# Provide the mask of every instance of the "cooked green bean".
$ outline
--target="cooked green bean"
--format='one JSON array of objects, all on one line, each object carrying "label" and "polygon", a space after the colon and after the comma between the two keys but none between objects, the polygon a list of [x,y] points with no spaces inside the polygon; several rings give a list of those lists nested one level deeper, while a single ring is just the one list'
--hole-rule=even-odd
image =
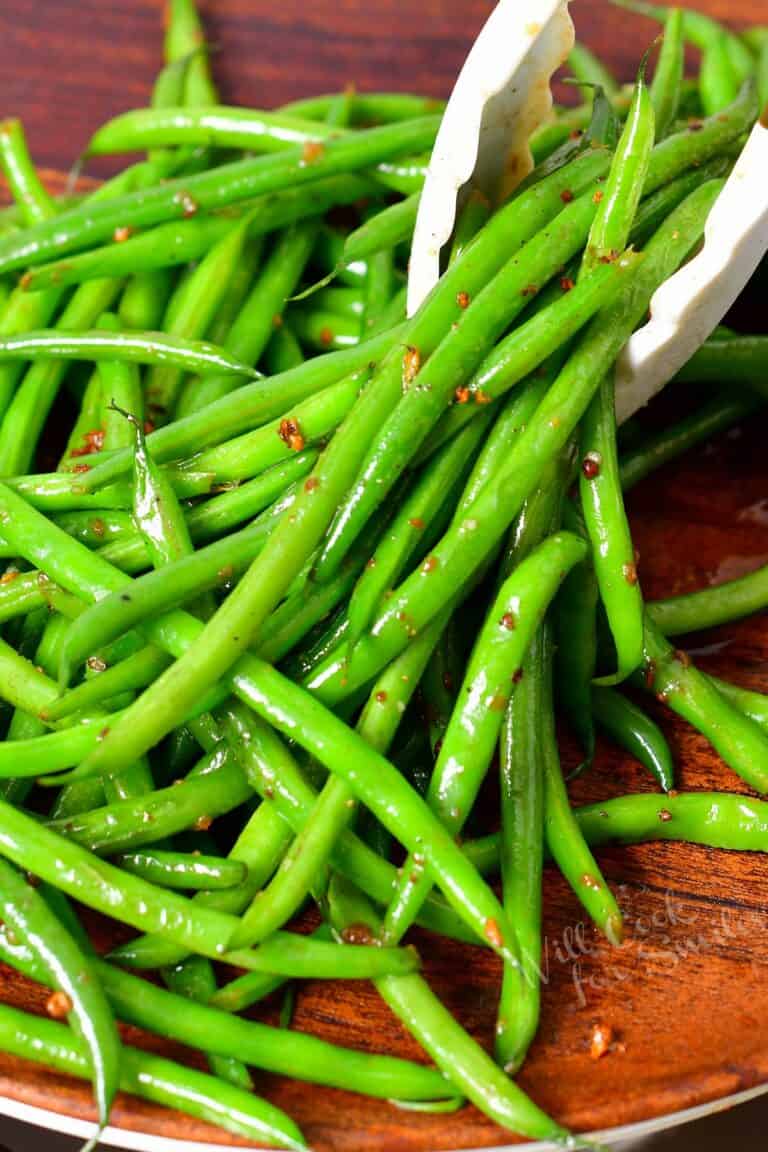
[{"label": "cooked green bean", "polygon": [[214,890],[230,888],[240,884],[247,878],[247,866],[239,861],[197,853],[186,854],[152,849],[147,851],[137,851],[119,854],[113,861],[119,867],[142,877],[162,887],[190,890]]},{"label": "cooked green bean", "polygon": [[768,740],[755,722],[728,703],[706,677],[696,669],[685,653],[673,649],[647,614],[645,628],[644,673],[639,679],[648,692],[652,692],[672,709],[702,732],[729,766],[757,791],[763,793],[768,791]]},{"label": "cooked green bean", "polygon": [[[119,1082],[123,1091],[161,1104],[215,1124],[243,1138],[299,1150],[306,1147],[298,1128],[277,1108],[249,1092],[224,1084],[221,1080],[147,1052],[126,1046],[122,1049]],[[91,1075],[86,1047],[63,1026],[2,1004],[0,1008],[0,1048],[18,1057],[51,1066],[66,1074],[87,1078]],[[3,949],[4,957],[12,964],[15,954]]]},{"label": "cooked green bean", "polygon": [[671,752],[662,731],[640,708],[616,690],[606,687],[594,687],[592,693],[592,710],[598,723],[606,733],[644,765],[664,791],[668,792],[674,787],[675,775]]},{"label": "cooked green bean", "polygon": [[20,121],[16,119],[7,119],[0,123],[0,165],[14,199],[20,207],[24,223],[28,225],[48,219],[56,214],[57,209],[38,177],[28,152],[24,132]]}]

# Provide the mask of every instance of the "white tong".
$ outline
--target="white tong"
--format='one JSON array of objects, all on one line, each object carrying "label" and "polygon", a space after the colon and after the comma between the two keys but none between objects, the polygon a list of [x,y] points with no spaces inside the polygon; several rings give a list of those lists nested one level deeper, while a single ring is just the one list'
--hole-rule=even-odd
[{"label": "white tong", "polygon": [[[494,202],[507,195],[533,167],[527,139],[549,114],[552,104],[551,77],[570,52],[575,37],[567,0],[500,0],[470,51],[447,106],[426,177],[413,239],[408,284],[408,311],[413,315],[440,277],[440,253],[453,232],[458,209],[471,189],[477,188]],[[708,219],[702,250],[659,288],[652,299],[649,322],[631,337],[615,369],[617,417],[622,422],[643,406],[670,381],[719,324],[749,280],[768,249],[768,124],[757,123]]]}]

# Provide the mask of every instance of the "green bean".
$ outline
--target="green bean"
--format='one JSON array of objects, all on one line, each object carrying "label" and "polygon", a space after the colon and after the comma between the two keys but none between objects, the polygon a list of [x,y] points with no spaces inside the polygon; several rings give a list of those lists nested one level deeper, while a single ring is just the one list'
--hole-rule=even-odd
[{"label": "green bean", "polygon": [[618,683],[632,673],[642,661],[643,645],[643,602],[637,575],[634,547],[622,497],[616,444],[615,397],[613,374],[609,373],[601,382],[596,396],[589,406],[582,423],[580,493],[585,522],[592,544],[595,577],[616,650],[617,668],[615,673],[601,679],[602,683]]},{"label": "green bean", "polygon": [[765,851],[768,840],[767,806],[765,802],[735,794],[706,792],[688,792],[660,798],[651,794],[623,796],[577,809],[576,815],[583,833],[593,847],[612,840],[628,843],[662,840],[682,841],[717,848],[746,851]]},{"label": "green bean", "polygon": [[[316,224],[312,221],[295,224],[278,238],[261,272],[241,308],[226,338],[226,349],[241,361],[253,366],[259,362],[287,302],[297,286],[310,255],[316,235]],[[226,376],[216,375],[200,381],[190,404],[179,414],[184,415],[202,408],[232,390],[235,382]]]},{"label": "green bean", "polygon": [[759,53],[756,73],[759,99],[762,107],[768,106],[768,35],[764,35],[760,48]]},{"label": "green bean", "polygon": [[216,103],[217,95],[210,68],[209,54],[203,28],[193,0],[170,0],[165,36],[164,51],[166,60],[170,63],[187,60],[187,74],[185,78],[185,103],[191,105]]},{"label": "green bean", "polygon": [[142,364],[166,364],[190,371],[219,371],[252,378],[256,375],[254,371],[216,346],[199,341],[168,336],[161,332],[143,333],[124,332],[114,334],[97,330],[89,331],[74,331],[67,328],[60,330],[43,330],[0,339],[0,362],[16,359],[47,359],[118,360]]},{"label": "green bean", "polygon": [[[585,756],[585,764],[591,763],[594,753],[594,728],[591,705],[591,686],[595,673],[597,657],[597,639],[596,624],[599,593],[591,555],[569,573],[559,593],[554,610],[554,626],[556,646],[554,660],[555,692],[558,708],[562,711],[578,739]],[[564,501],[563,521],[566,528],[588,540],[587,534],[580,508],[575,506],[572,501]]]},{"label": "green bean", "polygon": [[[704,52],[712,43],[722,40],[728,45],[728,56],[736,70],[739,83],[743,83],[752,74],[753,62],[748,48],[740,41],[739,37],[705,13],[686,8],[683,12],[683,33],[686,39]],[[620,6],[653,18],[666,25],[673,9],[636,0],[613,0]]]},{"label": "green bean", "polygon": [[644,199],[639,205],[630,234],[631,243],[642,248],[647,241],[661,225],[670,212],[675,208],[702,183],[707,180],[729,175],[733,167],[734,158],[728,150],[723,155],[694,168],[690,171],[665,185]]},{"label": "green bean", "polygon": [[592,693],[592,711],[597,722],[611,738],[642,763],[666,793],[674,788],[675,776],[673,759],[667,742],[661,730],[640,708],[616,690],[604,687],[594,687]]},{"label": "green bean", "polygon": [[[92,710],[127,692],[133,692],[152,682],[170,664],[170,657],[149,645],[111,667],[99,669],[100,658],[94,655],[93,660],[97,674],[71,689],[45,709],[46,722],[53,722],[84,710]],[[64,765],[51,766],[47,771],[57,771],[64,767],[73,766],[82,756]]]},{"label": "green bean", "polygon": [[545,643],[547,650],[544,657],[546,664],[542,680],[544,699],[542,714],[544,720],[539,736],[544,766],[544,827],[546,842],[553,858],[594,922],[612,944],[621,944],[623,932],[621,912],[581,832],[570,805],[561,769],[554,726],[554,714],[552,706],[551,641],[547,636]]},{"label": "green bean", "polygon": [[[103,716],[59,731],[31,736],[25,739],[9,739],[0,746],[0,775],[3,779],[14,778],[33,778],[61,771],[75,766],[95,747],[109,722],[114,720],[115,716]],[[42,715],[47,717],[47,712],[44,708]]]},{"label": "green bean", "polygon": [[768,604],[768,567],[763,566],[748,574],[719,585],[672,597],[648,605],[647,612],[654,625],[666,636],[674,636],[718,626],[764,610]]},{"label": "green bean", "polygon": [[[143,420],[143,394],[136,366],[118,361],[101,361],[97,369],[105,399],[103,446],[107,451],[131,445],[134,439],[129,424],[119,410],[128,411],[138,420]],[[113,333],[119,331],[120,325],[117,317],[110,313],[104,313],[99,321],[99,328]]]},{"label": "green bean", "polygon": [[[500,929],[492,944],[503,955],[507,954],[506,940],[512,938],[497,900],[467,864],[460,851],[425,804],[391,765],[315,700],[260,660],[244,655],[230,683],[242,699],[281,730],[285,724],[294,737],[298,715],[303,716],[300,743],[325,766],[346,776],[357,794],[384,825],[410,849],[423,852],[428,867],[456,909],[482,940],[486,921],[495,920]],[[82,588],[87,598],[93,599],[125,584],[126,578],[57,529],[0,484],[0,522],[13,509],[8,521],[20,552],[61,579],[66,586]],[[178,611],[147,627],[149,637],[158,640],[174,654],[189,650],[200,640],[202,624]],[[110,776],[137,759],[122,735],[112,748],[125,756],[125,766],[115,762],[114,753],[110,758]],[[76,779],[98,772],[97,754],[90,755],[75,772]],[[127,912],[133,917],[137,910],[128,903]],[[122,728],[120,724],[110,731],[112,736]],[[177,931],[172,922],[167,934]],[[98,748],[106,747],[108,736]],[[141,698],[145,703],[151,690]]]},{"label": "green bean", "polygon": [[[174,106],[135,109],[119,115],[101,126],[90,139],[85,155],[94,156],[130,152],[153,148],[175,148],[189,145],[231,149],[260,153],[283,151],[291,146],[318,143],[336,137],[338,129],[314,120],[304,120],[285,112],[269,112],[219,104],[205,107]],[[307,163],[315,157],[308,150]]]},{"label": "green bean", "polygon": [[181,508],[167,477],[155,463],[147,450],[142,423],[131,412],[121,412],[133,432],[134,452],[134,478],[133,513],[137,528],[146,546],[151,563],[158,568],[187,555],[193,550],[188,527]]},{"label": "green bean", "polygon": [[5,580],[0,579],[0,623],[25,615],[36,608],[45,607],[57,612],[73,615],[80,610],[77,599],[59,588],[40,572],[24,573],[12,571],[5,573]]},{"label": "green bean", "polygon": [[55,215],[57,210],[56,206],[40,181],[30,157],[22,125],[18,119],[6,119],[0,125],[0,165],[14,200],[19,204],[24,224],[30,225],[47,219]]},{"label": "green bean", "polygon": [[307,160],[303,146],[289,148],[282,152],[233,162],[199,174],[174,179],[155,187],[65,212],[56,217],[55,228],[45,221],[26,230],[23,242],[7,236],[0,238],[0,270],[4,271],[39,263],[51,256],[89,247],[113,235],[116,228],[143,228],[179,217],[224,206],[256,196],[312,183],[328,176],[358,172],[399,156],[406,156],[432,145],[439,124],[437,116],[348,134],[325,142],[319,156]]},{"label": "green bean", "polygon": [[449,442],[430,460],[398,509],[393,520],[362,573],[351,597],[348,610],[349,621],[348,644],[353,646],[366,629],[382,597],[404,570],[410,558],[419,550],[424,531],[441,509],[455,484],[471,462],[481,440],[488,431],[492,415],[487,409],[483,416]]},{"label": "green bean", "polygon": [[[492,1059],[461,1027],[418,974],[406,977],[376,980],[377,990],[394,1013],[430,1055],[452,1084],[494,1121],[507,1129],[535,1138],[554,1139],[557,1144],[567,1140],[567,1134],[550,1120],[499,1068]],[[337,896],[331,905],[335,912],[334,925],[341,933],[353,923],[365,925],[373,935],[380,932],[380,925],[374,909],[349,884],[343,884],[336,879]]]},{"label": "green bean", "polygon": [[[222,301],[229,282],[241,259],[246,240],[249,218],[246,214],[217,244],[211,248],[192,273],[190,279],[184,286],[183,299],[171,315],[174,301],[180,290],[172,297],[167,310],[163,327],[167,336],[188,339],[200,339],[205,336]],[[155,363],[149,370],[145,384],[147,400],[150,412],[157,418],[166,419],[174,410],[182,379],[182,369],[180,365]],[[232,358],[244,363],[243,359],[227,349]]]},{"label": "green bean", "polygon": [[415,224],[420,194],[415,194],[376,213],[345,238],[342,251],[337,262],[338,266],[350,267],[360,261],[366,261],[379,252],[395,248],[398,244],[411,238]]},{"label": "green bean", "polygon": [[[218,1079],[144,1051],[126,1046],[122,1049],[119,1082],[122,1090],[210,1122],[249,1140],[264,1141],[283,1147],[302,1149],[306,1147],[299,1131],[290,1119],[272,1105],[250,1093],[223,1083]],[[85,1045],[60,1025],[4,1005],[0,1009],[0,1049],[19,1057],[45,1064],[69,1075],[88,1078],[91,1073]],[[4,947],[5,959],[14,963]]]},{"label": "green bean", "polygon": [[759,692],[737,686],[710,675],[706,677],[725,699],[757,724],[764,730],[768,730],[768,708],[765,695]]},{"label": "green bean", "polygon": [[670,10],[666,20],[664,34],[650,92],[655,118],[657,140],[663,138],[676,118],[680,102],[681,90],[685,67],[683,34],[684,16],[682,9],[676,8]]},{"label": "green bean", "polygon": [[731,382],[749,386],[762,395],[766,395],[768,375],[768,336],[736,336],[732,338],[720,339],[711,338],[696,352],[678,375],[677,379],[681,381],[693,381],[697,383],[715,382],[721,384]]},{"label": "green bean", "polygon": [[362,638],[349,658],[329,657],[307,681],[307,687],[327,703],[355,690],[402,648],[404,637],[403,620],[417,630],[451,598],[458,583],[483,562],[502,537],[527,495],[534,489],[544,468],[564,447],[580,419],[602,375],[608,371],[628,335],[643,318],[653,291],[676,269],[702,231],[708,212],[722,184],[713,180],[694,192],[668,219],[649,244],[633,281],[604,312],[598,312],[579,340],[568,361],[512,449],[498,478],[484,489],[459,521],[453,524],[433,552],[436,563],[426,582],[422,573],[413,573],[396,591],[372,627],[372,633]]},{"label": "green bean", "polygon": [[[237,318],[247,297],[263,261],[264,249],[264,237],[258,236],[246,240],[240,259],[233,271],[216,315],[209,330],[209,337],[213,342],[225,345],[233,325]],[[194,378],[186,382],[182,394],[182,400],[191,387],[196,386],[197,382]]]},{"label": "green bean", "polygon": [[143,931],[161,931],[191,951],[215,957],[225,954],[227,940],[237,922],[232,918],[192,902],[174,893],[159,889],[104,862],[74,842],[41,825],[34,819],[0,800],[0,822],[2,855],[88,906]]},{"label": "green bean", "polygon": [[641,65],[626,122],[620,138],[607,180],[601,196],[589,235],[583,265],[587,269],[603,259],[616,259],[626,246],[646,181],[655,132],[654,106],[645,81],[645,58]]},{"label": "green bean", "polygon": [[619,464],[622,488],[627,491],[652,472],[720,432],[729,428],[760,408],[761,402],[750,396],[726,394],[715,397],[689,415],[674,423],[665,426],[622,453]]},{"label": "green bean", "polygon": [[[403,333],[399,329],[386,332],[354,348],[305,363],[279,377],[258,381],[254,387],[247,385],[200,411],[153,432],[148,437],[148,447],[154,459],[159,462],[177,459],[253,428],[285,412],[288,405],[297,403],[308,396],[377,361]],[[89,474],[80,478],[87,490],[100,487],[132,466],[132,454],[120,451],[93,468]]]},{"label": "green bean", "polygon": [[[123,510],[130,506],[130,491],[127,485],[121,482],[100,490],[97,494],[88,492],[82,486],[83,474],[64,473],[60,473],[11,477],[7,479],[7,486],[20,495],[33,506],[49,513],[65,513],[71,511],[89,511],[96,515],[100,512]],[[91,428],[91,432],[100,435],[100,430]]]},{"label": "green bean", "polygon": [[[350,94],[347,90],[342,94],[350,99],[350,113],[352,123],[391,123],[443,111],[446,103],[438,99],[405,93],[362,93],[354,90]],[[339,98],[339,93],[297,100],[283,107],[284,112],[310,119],[324,119]]]},{"label": "green bean", "polygon": [[251,790],[238,764],[218,749],[207,757],[196,772],[181,783],[143,795],[118,801],[82,814],[53,821],[49,827],[99,855],[109,855],[154,843],[186,829],[194,829],[196,824],[205,823],[237,808],[251,796]]},{"label": "green bean", "polygon": [[[470,815],[497,742],[505,710],[512,694],[523,658],[550,602],[565,574],[587,554],[584,542],[570,533],[556,533],[519,564],[503,584],[487,616],[473,650],[459,695],[460,706],[454,711],[445,734],[427,794],[428,802],[448,831],[457,835]],[[390,904],[384,920],[384,939],[391,943],[401,938],[411,923],[433,880],[424,873],[421,852],[409,855],[396,896]]]},{"label": "green bean", "polygon": [[121,1056],[121,1047],[111,1010],[90,959],[52,912],[39,892],[22,878],[12,866],[3,859],[0,863],[0,899],[4,928],[13,934],[18,941],[29,948],[50,984],[62,994],[66,1006],[63,1012],[79,1041],[87,1051],[91,1067],[100,1127],[106,1126],[118,1085]]},{"label": "green bean", "polygon": [[673,649],[646,614],[644,649],[645,674],[639,678],[646,690],[652,692],[678,714],[691,723],[706,737],[725,762],[753,788],[761,793],[768,791],[768,744],[758,725],[729,704],[705,676],[693,666],[685,654]]},{"label": "green bean", "polygon": [[540,995],[542,870],[544,849],[544,765],[539,736],[547,718],[543,713],[543,678],[546,673],[544,658],[545,632],[538,629],[522,667],[522,676],[506,712],[500,740],[502,833],[500,848],[504,905],[515,925],[520,948],[521,966],[517,971],[505,967],[497,1019],[495,1046],[497,1061],[511,1075],[521,1066],[538,1027],[540,1007]]},{"label": "green bean", "polygon": [[[207,1004],[217,989],[216,977],[211,963],[203,957],[191,957],[182,964],[163,971],[163,979],[169,989],[181,997],[201,1003]],[[212,1073],[224,1082],[252,1092],[254,1088],[252,1077],[243,1063],[235,1057],[208,1053],[207,1060]]]},{"label": "green bean", "polygon": [[198,890],[214,890],[233,887],[242,883],[247,878],[247,867],[242,862],[198,853],[187,854],[157,850],[125,852],[115,858],[114,863],[124,870],[140,876],[162,887]]},{"label": "green bean", "polygon": [[92,548],[99,548],[135,532],[135,524],[131,513],[118,510],[99,510],[99,514],[86,510],[63,512],[55,516],[55,522],[69,534]]},{"label": "green bean", "polygon": [[702,108],[707,116],[715,115],[733,101],[737,94],[739,85],[739,79],[730,57],[727,44],[724,38],[713,38],[702,51],[702,59],[699,77],[699,91]]},{"label": "green bean", "polygon": [[168,479],[178,496],[190,496],[208,493],[223,484],[247,480],[303,450],[306,444],[318,444],[334,432],[357,400],[362,385],[358,376],[352,376],[330,386],[253,431],[200,453],[187,464],[169,468],[167,472]]},{"label": "green bean", "polygon": [[356,346],[361,340],[361,324],[358,318],[342,316],[336,313],[304,308],[299,306],[290,309],[288,313],[289,322],[302,346],[316,352],[322,352],[331,349],[338,350]]}]

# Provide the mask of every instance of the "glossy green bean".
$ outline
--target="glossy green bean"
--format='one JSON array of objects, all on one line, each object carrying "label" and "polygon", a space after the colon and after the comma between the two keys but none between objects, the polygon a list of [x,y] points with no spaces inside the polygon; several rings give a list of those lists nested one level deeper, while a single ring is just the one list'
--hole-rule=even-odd
[{"label": "glossy green bean", "polygon": [[247,878],[247,867],[242,862],[198,853],[185,854],[154,849],[147,851],[135,851],[118,855],[113,862],[122,869],[140,876],[162,887],[190,890],[214,890],[230,888],[242,883]]},{"label": "glossy green bean", "polygon": [[[24,376],[6,411],[0,427],[0,475],[12,475],[29,470],[47,417],[68,367],[65,362],[44,358],[41,362],[33,363]],[[111,307],[119,288],[119,282],[96,281],[81,287],[75,292],[58,318],[54,329],[42,334],[43,343],[50,341],[54,348],[60,340],[66,345],[72,330],[95,323],[103,312]],[[27,337],[35,343],[33,332],[23,335],[6,337],[2,343],[16,347],[19,352]],[[21,352],[20,359],[35,358]],[[109,334],[102,334],[109,342]]]},{"label": "glossy green bean", "polygon": [[694,725],[710,742],[725,762],[753,788],[760,793],[768,792],[768,743],[765,735],[754,721],[729,704],[713,685],[691,662],[685,654],[672,648],[652,621],[646,616],[644,648],[644,674],[638,678],[648,692],[652,692],[675,712]]},{"label": "glossy green bean", "polygon": [[43,330],[0,339],[0,362],[16,359],[118,360],[141,364],[168,364],[190,371],[219,371],[252,378],[256,375],[253,369],[227,354],[225,350],[204,342],[169,336],[161,332],[141,333],[126,332],[115,334],[99,331],[74,331],[62,330]]},{"label": "glossy green bean", "polygon": [[136,151],[154,148],[175,148],[190,145],[232,149],[260,153],[281,151],[292,146],[322,141],[334,137],[338,130],[315,120],[304,120],[289,113],[257,111],[249,108],[221,105],[188,107],[174,106],[135,109],[119,115],[98,128],[89,141],[85,154],[93,156]]},{"label": "glossy green bean", "polygon": [[[41,265],[25,274],[23,282],[27,292],[36,292],[44,287],[64,286],[103,276],[127,275],[137,268],[144,272],[175,267],[200,258],[232,228],[232,215],[237,216],[241,210],[237,207],[220,213],[161,224],[116,243],[110,243]],[[304,219],[321,217],[334,206],[351,204],[374,192],[374,185],[362,177],[351,175],[330,177],[309,185],[255,198],[244,205],[250,216],[249,239],[255,239]]]},{"label": "glossy green bean", "polygon": [[[445,102],[435,98],[401,92],[365,93],[353,90],[342,94],[349,97],[352,123],[391,123],[433,113],[444,111]],[[325,119],[340,94],[331,94],[301,99],[284,106],[284,112],[312,119]]]},{"label": "glossy green bean", "polygon": [[217,94],[210,67],[209,51],[201,21],[194,0],[170,0],[165,31],[164,51],[166,60],[171,63],[186,59],[188,63],[185,79],[185,104],[211,104],[216,102]]},{"label": "glossy green bean", "polygon": [[735,336],[730,338],[710,338],[692,357],[678,375],[677,379],[699,383],[714,382],[720,384],[731,382],[749,386],[762,395],[766,395],[768,362],[768,336]]},{"label": "glossy green bean", "polygon": [[[149,1053],[126,1046],[122,1049],[119,1082],[122,1090],[219,1126],[243,1138],[300,1150],[306,1147],[300,1132],[290,1119],[272,1105],[248,1092],[223,1084],[221,1080]],[[91,1074],[86,1047],[63,1026],[4,1005],[0,1009],[0,1049],[21,1058],[44,1064],[66,1074],[86,1078]],[[3,948],[4,957],[12,964],[17,954]]]},{"label": "glossy green bean", "polygon": [[234,810],[246,801],[252,793],[239,765],[223,751],[216,750],[206,758],[195,773],[181,782],[145,795],[118,801],[82,814],[53,821],[50,826],[52,830],[100,855],[111,855],[156,842]]},{"label": "glossy green bean", "polygon": [[22,125],[18,119],[7,119],[0,123],[0,165],[12,195],[21,210],[23,221],[28,226],[56,215],[57,208],[38,177],[29,154]]},{"label": "glossy green bean", "polygon": [[580,82],[591,86],[598,85],[603,89],[608,96],[612,97],[618,94],[619,87],[618,83],[606,66],[586,45],[576,41],[567,58],[567,66],[572,75]]},{"label": "glossy green bean", "polygon": [[603,378],[582,422],[580,492],[585,523],[592,545],[594,572],[616,651],[617,671],[601,680],[605,683],[617,683],[627,678],[641,663],[643,650],[643,602],[637,574],[633,541],[623,502],[616,443],[615,397],[613,373]]},{"label": "glossy green bean", "polygon": [[[70,690],[46,708],[46,719],[51,722],[70,716],[80,711],[94,709],[127,692],[134,692],[152,682],[170,664],[170,656],[149,645],[110,667],[100,668],[101,658],[94,655],[92,666],[96,674]],[[68,765],[60,764],[48,770],[57,771],[64,767],[72,766],[79,761],[72,759]]]},{"label": "glossy green bean", "polygon": [[542,877],[544,849],[544,759],[540,742],[541,729],[546,720],[542,710],[545,694],[543,686],[545,632],[538,629],[522,667],[522,676],[506,712],[500,739],[501,818],[500,854],[504,905],[515,925],[520,948],[521,968],[516,971],[508,967],[504,971],[496,1025],[495,1050],[497,1060],[511,1076],[521,1066],[538,1027],[540,1007],[541,926]]},{"label": "glossy green bean", "polygon": [[[503,1127],[534,1138],[554,1139],[556,1143],[569,1140],[567,1134],[545,1115],[502,1071],[489,1055],[469,1036],[421,978],[415,974],[407,977],[387,978],[376,981],[377,990],[394,1013],[430,1055],[452,1084],[488,1116]],[[335,928],[342,932],[353,923],[365,925],[372,934],[380,933],[380,924],[374,909],[349,884],[339,885],[342,891],[332,903]]]},{"label": "glossy green bean", "polygon": [[360,319],[308,307],[294,306],[288,311],[288,319],[301,345],[310,351],[317,352],[353,347],[360,342],[362,335]]},{"label": "glossy green bean", "polygon": [[227,941],[237,922],[232,918],[192,902],[175,893],[159,889],[102,861],[76,843],[43,826],[33,818],[0,800],[0,822],[2,855],[88,906],[108,916],[116,917],[142,931],[160,931],[192,951],[215,957],[225,954]]},{"label": "glossy green bean", "polygon": [[224,164],[211,171],[174,179],[150,189],[99,202],[87,209],[75,208],[59,215],[54,229],[46,221],[26,230],[23,242],[7,237],[0,238],[0,270],[8,270],[40,263],[53,255],[79,250],[112,236],[116,228],[144,228],[173,219],[242,201],[252,197],[312,183],[328,176],[358,172],[399,156],[406,156],[430,147],[434,140],[439,122],[437,117],[424,117],[417,120],[367,130],[326,141],[320,154],[307,162],[302,145],[278,153]]},{"label": "glossy green bean", "polygon": [[622,914],[581,832],[571,807],[561,769],[554,723],[554,712],[552,706],[551,641],[546,637],[545,642],[549,651],[545,654],[546,665],[542,679],[544,698],[542,713],[544,723],[540,731],[541,750],[544,764],[544,827],[546,843],[553,858],[595,924],[613,945],[621,944],[623,933]]},{"label": "glossy green bean", "polygon": [[671,9],[666,20],[663,39],[650,90],[650,95],[654,110],[657,140],[663,138],[676,118],[680,102],[681,90],[685,67],[683,30],[684,18],[681,8]]},{"label": "glossy green bean", "polygon": [[763,566],[750,573],[719,585],[665,599],[648,605],[647,612],[654,625],[666,636],[675,636],[721,625],[763,611],[768,605],[768,568]]},{"label": "glossy green bean", "polygon": [[655,117],[653,104],[645,79],[645,59],[641,66],[627,117],[597,209],[589,235],[584,258],[584,267],[588,268],[604,259],[616,259],[626,246],[646,180],[655,134]]},{"label": "glossy green bean", "polygon": [[614,689],[605,687],[594,687],[592,691],[592,711],[599,726],[617,743],[642,763],[664,791],[668,792],[674,788],[675,772],[671,751],[662,731],[637,705]]},{"label": "glossy green bean", "polygon": [[[327,887],[326,871],[333,848],[353,817],[356,806],[354,794],[347,781],[332,775],[320,792],[311,816],[298,835],[269,886],[258,895],[243,919],[236,940],[248,945],[264,939],[293,915],[311,889],[316,891]],[[445,618],[438,618],[379,678],[372,689],[357,725],[358,732],[369,745],[386,755],[409,702],[418,685],[426,663],[445,623]]]},{"label": "glossy green bean", "polygon": [[724,37],[714,38],[703,48],[701,66],[699,74],[699,92],[702,108],[707,116],[714,115],[731,103],[737,93],[739,85],[739,78],[728,50],[728,45]]},{"label": "glossy green bean", "polygon": [[111,1010],[91,961],[51,910],[42,895],[3,859],[0,863],[0,905],[2,909],[4,929],[12,934],[18,942],[29,947],[36,962],[42,969],[49,983],[66,997],[68,1023],[89,1055],[100,1126],[106,1125],[118,1085],[121,1061],[121,1045]]},{"label": "glossy green bean", "polygon": [[249,527],[197,550],[184,550],[175,561],[169,558],[158,567],[135,580],[131,588],[115,592],[99,600],[85,611],[70,627],[61,655],[60,671],[62,683],[68,683],[74,670],[103,646],[150,619],[191,601],[206,592],[229,585],[240,576],[263,547],[270,530],[270,524],[257,521]]}]

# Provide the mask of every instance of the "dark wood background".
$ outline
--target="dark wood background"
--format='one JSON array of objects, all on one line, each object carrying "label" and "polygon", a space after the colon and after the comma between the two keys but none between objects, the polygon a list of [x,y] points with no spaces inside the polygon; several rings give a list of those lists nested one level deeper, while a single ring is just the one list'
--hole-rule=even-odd
[{"label": "dark wood background", "polygon": [[[218,47],[215,69],[225,101],[267,107],[355,82],[361,89],[390,88],[447,96],[470,43],[494,5],[488,0],[216,0],[200,0],[210,40]],[[4,114],[23,115],[36,161],[48,167],[68,167],[99,123],[123,110],[145,103],[161,59],[162,0],[2,0],[0,7],[0,70]],[[572,11],[583,39],[613,61],[625,78],[632,76],[640,50],[657,33],[655,24],[612,7],[603,0],[573,0]],[[768,18],[766,0],[700,0],[699,6],[736,24]]]},{"label": "dark wood background", "polygon": [[[583,924],[578,905],[562,880],[549,870],[546,885],[547,980],[545,984],[542,1029],[520,1081],[542,1105],[576,1129],[600,1128],[669,1113],[768,1082],[768,867],[765,858],[668,845],[603,850],[600,859],[625,908],[629,939],[619,951],[611,949]],[[202,0],[209,36],[219,49],[214,66],[226,101],[267,106],[354,82],[362,89],[389,87],[446,95],[470,42],[492,6],[489,0],[279,0]],[[161,4],[155,0],[4,0],[0,7],[0,65],[4,113],[23,116],[35,159],[46,168],[67,168],[98,123],[124,109],[144,103],[160,60]],[[721,581],[768,561],[768,479],[762,422],[755,421],[658,474],[632,497],[631,509],[644,589],[652,597]],[[506,1144],[507,1136],[469,1107],[449,1118],[411,1115],[343,1093],[259,1076],[258,1086],[292,1113],[320,1152],[425,1152]],[[418,1056],[418,1052],[369,987],[311,984],[299,996],[296,1025],[346,1045]],[[490,1045],[499,973],[494,959],[476,949],[425,947],[427,976],[469,1029]],[[583,39],[603,52],[627,79],[656,26],[594,0],[575,0],[572,11]],[[768,691],[768,628],[761,618],[701,638],[703,666]],[[0,1061],[0,1093],[82,1116],[92,1116],[87,1089],[50,1073],[5,1058]],[[681,787],[746,789],[685,724],[665,720],[681,770]],[[574,788],[578,801],[651,787],[637,767],[610,748],[602,746],[596,770]],[[134,1129],[214,1141],[227,1140],[213,1129],[122,1098],[115,1111],[115,1122]],[[707,10],[738,23],[768,18],[766,0],[706,0]],[[0,970],[2,997],[41,1011],[44,997],[9,971]],[[612,1027],[615,1041],[606,1057],[595,1063],[588,1054],[594,1024]],[[130,1032],[133,1041],[158,1043]]]}]

